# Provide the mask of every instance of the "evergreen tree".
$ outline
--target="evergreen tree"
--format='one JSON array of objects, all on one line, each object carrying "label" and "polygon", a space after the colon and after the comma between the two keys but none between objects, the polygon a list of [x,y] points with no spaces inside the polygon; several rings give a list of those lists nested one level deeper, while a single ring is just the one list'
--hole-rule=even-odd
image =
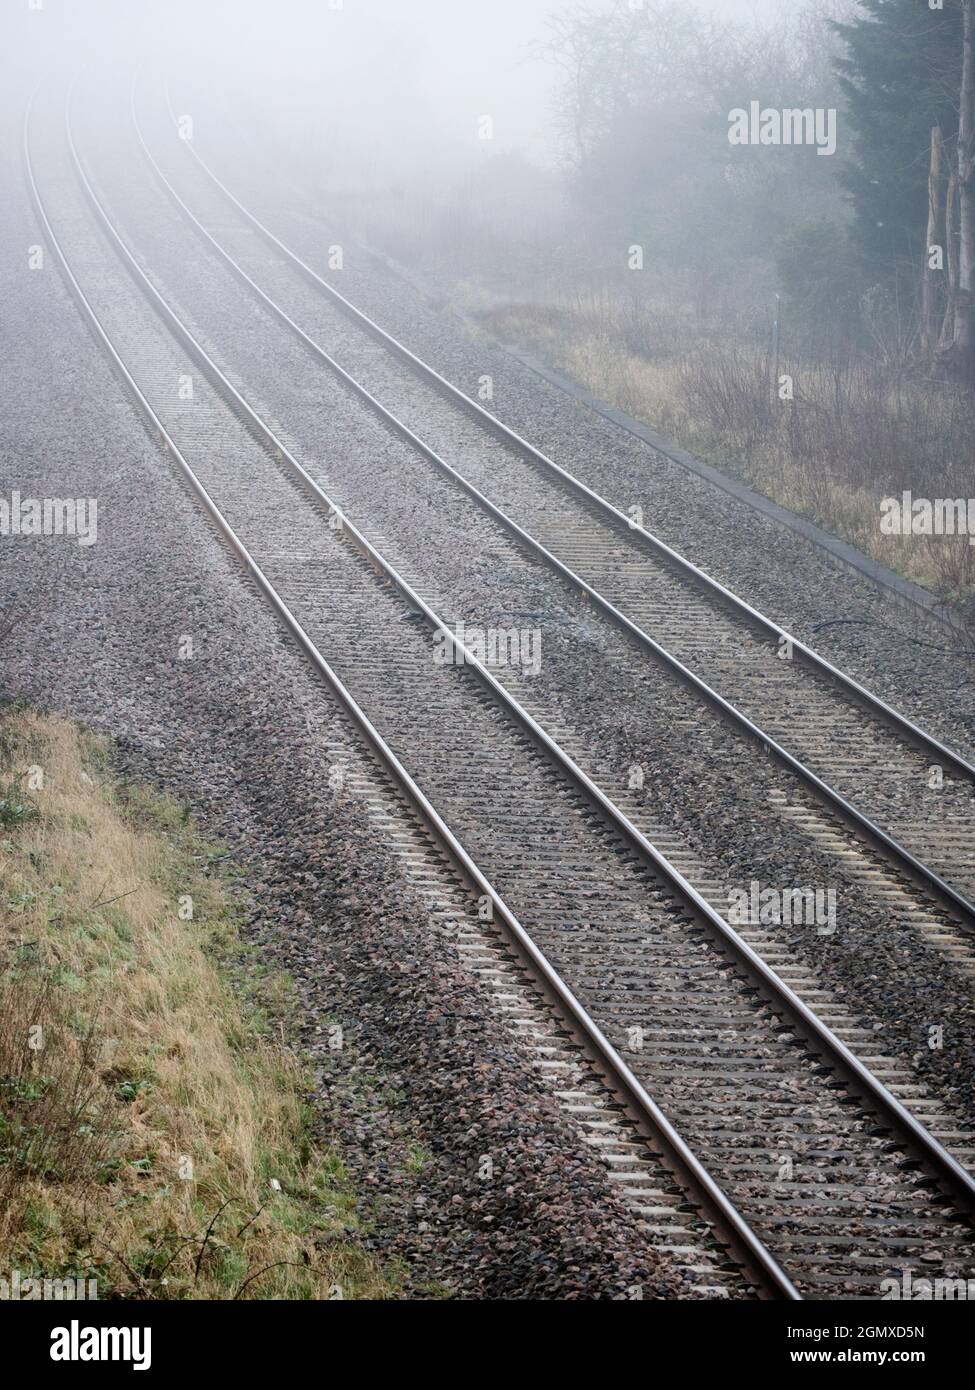
[{"label": "evergreen tree", "polygon": [[857,247],[866,282],[892,283],[913,294],[922,262],[928,202],[927,186],[932,126],[940,125],[949,162],[956,157],[962,56],[962,20],[960,8],[948,0],[942,9],[932,9],[927,0],[859,0],[864,16],[833,26],[846,44],[846,54],[837,63],[848,102],[848,116],[856,133],[856,157],[843,174],[854,203]]}]

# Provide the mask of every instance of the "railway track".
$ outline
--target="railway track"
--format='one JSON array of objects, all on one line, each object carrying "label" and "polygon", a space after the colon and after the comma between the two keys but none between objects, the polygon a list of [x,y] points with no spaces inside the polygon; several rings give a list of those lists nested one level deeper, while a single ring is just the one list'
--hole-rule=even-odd
[{"label": "railway track", "polygon": [[[321,675],[443,853],[495,909],[495,918],[582,1050],[611,1085],[636,1132],[651,1135],[660,1160],[667,1162],[761,1288],[789,1296],[877,1296],[880,1278],[921,1261],[926,1273],[964,1273],[971,1264],[972,1179],[929,1131],[955,1123],[934,1106],[924,1127],[871,1072],[878,1056],[855,1056],[719,916],[709,902],[481,663],[471,660],[430,606],[348,519],[211,358],[128,253],[92,186],[59,105],[48,104],[24,131],[25,162],[36,208],[73,293],[192,492]],[[615,1177],[637,1214],[652,1215],[661,1190],[621,1139]],[[190,364],[204,375],[190,401],[172,389]],[[437,666],[431,655],[437,633],[465,662]],[[587,1112],[586,1089],[564,1093],[567,1108]],[[913,1088],[894,1067],[890,1083]],[[472,796],[470,768],[481,770]]]},{"label": "railway track", "polygon": [[975,765],[884,702],[583,485],[382,330],[289,248],[226,187],[190,142],[174,140],[175,118],[167,96],[172,128],[150,145],[141,127],[133,90],[132,112],[140,143],[161,185],[211,249],[308,351],[353,389],[426,460],[530,552],[586,596],[648,654],[794,775],[866,843],[926,888],[970,931],[975,918]]},{"label": "railway track", "polygon": [[[869,815],[823,782],[817,771],[795,758],[767,732],[727,702],[722,694],[631,620],[612,601],[557,557],[566,543],[562,533],[549,549],[469,482],[469,468],[462,474],[416,432],[421,422],[413,420],[414,427],[386,408],[357,375],[353,376],[298,323],[308,317],[301,310],[317,313],[321,294],[327,294],[329,305],[334,292],[305,269],[296,280],[292,255],[276,248],[268,251],[266,229],[256,239],[251,225],[230,198],[205,170],[201,186],[194,180],[193,189],[210,211],[206,224],[197,216],[148,145],[138,119],[134,86],[131,103],[137,140],[164,192],[184,221],[223,262],[290,338],[297,354],[289,359],[289,376],[293,383],[302,380],[301,352],[309,353],[409,447],[409,454],[397,457],[397,478],[404,490],[422,496],[425,484],[424,471],[447,481],[440,491],[429,494],[432,506],[442,510],[450,490],[472,505],[443,519],[442,531],[453,525],[491,554],[495,543],[491,531],[476,532],[478,512],[530,557],[558,575],[572,593],[585,592],[605,626],[616,625],[642,656],[648,654],[666,671],[686,683],[712,716],[715,712],[753,740],[813,792],[840,824],[853,830],[880,856],[869,857],[839,834],[836,823],[777,790],[769,798],[769,813],[786,817],[903,921],[907,921],[953,965],[975,977],[975,959],[970,931],[972,913],[964,894],[948,888],[937,871],[883,831]],[[851,765],[861,779],[866,768],[879,797],[881,783],[884,803],[894,803],[891,787],[905,803],[920,795],[928,821],[944,852],[953,855],[958,878],[964,880],[975,847],[967,762],[902,719],[900,723],[914,743],[907,744],[896,734],[893,743],[901,762],[892,759],[890,740],[882,747],[870,732],[888,709],[863,690],[862,695],[869,717],[866,723],[861,709],[854,724],[850,707],[843,703],[838,722],[829,703],[834,688],[832,668],[821,662],[822,673],[805,675],[805,686],[813,699],[804,716],[808,725],[820,732],[819,753],[830,737],[833,757],[847,774]],[[617,723],[615,706],[607,701],[600,727],[587,738],[578,737],[556,710],[542,702],[532,681],[520,678],[517,671],[508,669],[497,674],[546,728],[558,727],[560,741],[599,784],[613,787],[617,802],[625,802],[628,814],[656,844],[668,837],[668,831],[648,809],[645,800],[623,788],[621,775],[626,761],[621,755],[613,762],[593,757],[593,745],[602,751],[613,746]],[[398,514],[389,493],[370,492],[368,466],[341,480],[358,517],[379,523],[375,535],[386,550],[394,549],[395,563],[441,611],[465,613],[465,594],[443,587],[437,590],[430,569],[423,564],[425,553],[434,551],[439,540],[435,528],[429,528],[427,538],[402,546],[404,528],[418,533],[422,525],[415,511]],[[128,224],[135,229],[135,245],[151,249],[145,265],[151,275],[161,266],[164,283],[169,273],[165,260],[174,258],[169,231],[142,215],[133,221],[126,208]],[[741,629],[727,624],[717,635],[726,668],[737,663],[744,648],[754,656],[758,650]],[[772,954],[782,970],[797,971],[796,962],[766,933],[751,924],[743,929],[752,945],[763,954]],[[686,604],[674,619],[679,628],[695,616],[699,642],[707,651],[715,637],[714,625],[698,610],[692,613]],[[691,878],[721,911],[726,910],[728,887],[699,871]],[[636,703],[647,694],[639,690],[639,665],[631,650],[611,653],[607,660],[617,671],[632,670]],[[956,767],[958,781],[936,791],[925,782],[935,758]],[[304,395],[295,389],[289,398],[275,397],[276,409],[290,425],[307,410]],[[916,898],[905,892],[905,880],[918,882],[950,913],[919,911]],[[374,324],[365,328],[385,339],[379,355],[366,338],[366,367],[378,357],[410,355],[388,342]],[[635,590],[644,606],[658,601],[659,590],[643,568]],[[287,309],[263,287],[268,275],[288,282],[291,295]],[[498,453],[479,435],[478,467],[485,473],[493,470]],[[817,981],[808,969],[794,974],[794,982],[803,994],[815,995]],[[778,699],[778,680],[784,663],[767,655],[758,658],[772,666],[770,699]],[[226,300],[226,292],[214,284],[197,286],[204,297],[210,293],[214,314]],[[331,318],[324,324],[331,343],[349,344],[349,338]],[[175,168],[193,167],[179,141],[172,160]],[[226,249],[225,241],[235,233],[244,245],[239,259]],[[314,448],[314,421],[296,445],[302,450]],[[758,673],[757,666],[745,662],[744,683],[749,690]],[[543,520],[548,527],[557,509],[547,496],[543,504]],[[586,513],[571,516],[570,540],[586,522]],[[309,301],[302,281],[311,274],[318,293]],[[246,318],[241,318],[234,337],[236,348],[247,329]],[[940,820],[947,803],[955,807],[954,819]],[[363,356],[363,347],[352,340],[349,354]],[[411,368],[429,374],[431,369],[411,361]],[[436,378],[441,387],[453,400],[454,390]],[[810,653],[807,659],[811,669],[819,659]],[[694,710],[690,719],[700,721],[702,715]],[[820,679],[832,682],[825,693]],[[490,419],[479,412],[479,425]],[[433,418],[436,428],[444,411]],[[680,857],[680,846],[674,846],[673,855]],[[590,722],[599,722],[589,710]]]},{"label": "railway track", "polygon": [[[402,546],[403,528],[420,533],[423,525],[412,508],[404,516],[390,509],[388,488],[369,491],[369,468],[356,461],[356,468],[341,479],[347,502],[359,520],[381,528],[371,532],[399,569],[442,612],[469,614],[463,590],[431,585],[431,570],[424,562],[426,552],[435,554],[443,533],[453,526],[490,554],[496,553],[491,531],[476,532],[479,511],[503,523],[505,534],[524,546],[532,561],[541,558],[576,590],[585,583],[575,573],[565,570],[555,556],[539,547],[532,536],[502,514],[417,435],[323,350],[225,251],[179,195],[148,148],[139,123],[134,86],[131,101],[133,121],[139,145],[180,218],[229,264],[231,271],[280,322],[298,350],[288,361],[285,372],[293,384],[304,380],[300,351],[306,350],[328,366],[339,382],[410,447],[396,457],[396,482],[407,496],[423,496],[425,462],[435,466],[425,471],[457,482],[462,502],[477,501],[477,510],[469,505],[450,516],[440,514],[448,488],[434,489],[429,495],[439,525],[430,528],[409,547]],[[975,960],[970,939],[960,931],[958,918],[919,910],[916,897],[905,891],[905,878],[910,879],[913,859],[895,846],[890,857],[899,872],[892,875],[882,863],[863,855],[856,846],[839,838],[835,824],[816,816],[808,805],[795,804],[777,790],[770,795],[769,812],[786,819],[834,860],[866,891],[936,948],[946,961],[972,978],[975,974]],[[600,786],[613,788],[614,799],[654,844],[668,844],[668,853],[706,898],[722,912],[727,911],[728,887],[701,866],[642,796],[622,787],[621,767],[593,753],[611,747],[618,713],[610,700],[601,714],[602,726],[583,738],[561,711],[539,698],[535,683],[509,668],[495,674],[543,726],[557,733],[560,743]],[[117,206],[134,232],[134,245],[151,250],[144,265],[151,276],[159,270],[163,285],[180,283],[169,270],[175,256],[184,261],[190,253],[190,241],[176,253],[171,245],[175,234],[164,222],[143,212],[136,219],[120,200]],[[748,923],[741,930],[756,951],[775,962],[802,996],[824,1008],[817,966],[808,957],[803,962],[756,923]],[[295,420],[307,414],[304,387],[273,396],[275,413],[290,426],[291,446],[301,452],[315,448],[315,421],[311,418],[303,434],[293,430]],[[208,321],[226,304],[228,289],[206,277],[193,288],[193,305],[210,295]],[[638,686],[639,663],[631,651],[610,652],[605,659],[616,671],[634,670],[634,704],[646,695]],[[645,645],[653,646],[668,673],[678,663],[635,629]],[[842,1009],[830,1014],[830,1023],[843,1032],[852,1022]],[[728,713],[722,699],[707,688],[704,703]],[[233,336],[236,347],[247,330],[247,318],[239,317]],[[257,363],[236,366],[253,382]],[[561,675],[568,677],[566,661],[574,658],[573,652],[562,654]],[[765,749],[769,738],[762,730],[752,730]],[[600,593],[588,590],[595,603],[604,604]],[[952,1140],[970,1142],[955,1129]],[[520,558],[513,547],[508,560]],[[693,709],[688,721],[701,719]],[[788,755],[783,752],[782,761],[791,768]],[[606,605],[598,609],[597,616],[602,619]],[[960,920],[967,925],[968,915],[963,912]],[[176,150],[186,164],[183,148]],[[676,702],[680,692],[667,696]]]},{"label": "railway track", "polygon": [[[838,842],[835,826],[811,815],[808,807],[786,803],[780,811],[869,890],[874,898],[932,944],[951,966],[975,975],[975,962],[970,941],[960,934],[957,922],[942,914],[921,911],[898,877],[886,872],[883,865],[866,861],[856,847]],[[545,727],[557,730],[560,742],[601,786],[621,787],[620,770],[592,758],[592,740],[581,738],[560,719],[559,711],[543,707],[530,683],[509,670],[498,675]],[[397,491],[409,496],[412,486],[421,494],[424,480],[411,453],[401,453],[396,460],[397,488],[366,497],[370,465],[356,462],[357,477],[343,479],[358,518],[367,515],[374,521],[377,507],[384,530],[369,532],[388,553],[395,543],[382,512]],[[613,792],[618,803],[625,802],[628,814],[654,843],[668,843],[671,857],[684,868],[697,888],[722,911],[727,911],[728,887],[690,858],[639,796],[624,790]],[[795,948],[785,948],[755,923],[741,928],[753,948],[774,961],[802,996],[822,1009],[824,1005],[816,963],[797,962]],[[174,283],[168,266],[192,256],[190,242],[176,250],[174,230],[149,209],[136,220],[136,244],[152,248],[146,265],[151,274],[164,266],[163,283]],[[296,418],[308,414],[307,372],[298,352],[282,369],[291,397],[275,400],[275,415],[293,425]],[[398,568],[444,612],[457,603],[456,594],[430,595],[430,570],[415,578],[426,541],[417,538],[411,554],[400,548],[392,555]],[[213,314],[228,313],[228,289],[205,273],[189,294],[193,306],[209,298]],[[303,453],[318,449],[317,422],[309,418],[306,431],[296,444],[291,430],[292,447]],[[255,372],[263,373],[264,338],[254,341],[251,367],[243,365],[244,376],[253,381]],[[595,742],[600,750],[611,743],[614,733],[615,708],[607,704],[608,717]],[[232,335],[235,351],[253,328],[246,314],[239,315]],[[418,532],[422,523],[413,510],[393,521],[393,526]],[[830,1024],[844,1032],[852,1024],[843,1009],[830,1014]],[[458,517],[455,525],[467,535],[472,532],[470,508],[467,515]],[[613,657],[618,670],[624,663],[634,664],[632,653],[622,652]],[[477,540],[486,552],[492,553],[492,537],[488,534]],[[968,1143],[957,1127],[950,1131],[953,1142]],[[770,798],[770,810],[780,815],[778,792]],[[435,549],[439,539],[435,528],[428,533],[429,547]],[[369,459],[368,447],[363,447],[362,458]],[[370,398],[374,410],[383,410]],[[125,207],[127,221],[133,216]],[[451,524],[444,518],[443,530]]]}]

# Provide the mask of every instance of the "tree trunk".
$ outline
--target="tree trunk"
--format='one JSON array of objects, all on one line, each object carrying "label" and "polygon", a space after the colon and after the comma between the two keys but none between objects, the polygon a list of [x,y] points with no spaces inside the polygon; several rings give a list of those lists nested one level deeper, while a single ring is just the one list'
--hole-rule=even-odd
[{"label": "tree trunk", "polygon": [[945,218],[945,242],[947,263],[946,304],[939,345],[942,350],[947,350],[955,339],[955,307],[958,283],[957,228],[957,170],[952,170],[949,180],[946,197]]},{"label": "tree trunk", "polygon": [[940,212],[941,158],[942,143],[940,127],[934,126],[931,131],[931,148],[928,184],[928,215],[922,284],[921,327],[921,348],[924,356],[930,359],[937,341],[936,317],[937,313],[937,273],[931,265],[932,248],[938,243]]},{"label": "tree trunk", "polygon": [[955,343],[959,369],[968,380],[975,381],[975,0],[963,0],[963,62],[960,108],[958,163],[959,235],[958,288],[956,307]]}]

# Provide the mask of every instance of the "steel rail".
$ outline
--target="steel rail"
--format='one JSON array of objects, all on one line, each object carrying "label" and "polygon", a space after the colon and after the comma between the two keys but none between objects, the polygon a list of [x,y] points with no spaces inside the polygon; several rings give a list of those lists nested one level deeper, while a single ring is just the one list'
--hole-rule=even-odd
[{"label": "steel rail", "polygon": [[[554,475],[597,510],[650,548],[661,558],[749,620],[778,643],[783,641],[821,676],[842,687],[860,703],[868,705],[876,716],[897,727],[903,736],[925,753],[933,753],[975,784],[975,764],[934,737],[845,672],[741,598],[737,594],[637,523],[454,385],[341,294],[270,230],[219,178],[190,140],[182,142],[210,180],[270,244],[277,248],[309,280],[376,339],[496,435]],[[165,96],[170,118],[177,124],[166,79]]]},{"label": "steel rail", "polygon": [[559,1018],[582,1045],[584,1052],[641,1133],[650,1140],[724,1242],[740,1259],[746,1273],[764,1292],[792,1301],[802,1300],[801,1294],[737,1208],[665,1115],[473,859],[338,676],[222,514],[127,367],[73,271],[48,216],[36,182],[30,152],[29,129],[36,88],[26,106],[23,131],[23,153],[30,194],[46,238],[56,256],[71,293],[101,346],[186,484],[217,530],[315,671],[322,678],[437,844],[441,847],[467,883],[491,901],[495,920]]},{"label": "steel rail", "polygon": [[808,1044],[849,1084],[882,1121],[892,1127],[932,1176],[951,1190],[971,1212],[975,1211],[975,1179],[762,959],[499,682],[332,501],[220,370],[152,283],[122,239],[94,191],[76,149],[70,128],[70,92],[65,114],[68,145],[80,184],[101,225],[137,284],[214,386],[243,418],[287,476],[292,476],[322,510],[342,518],[342,531],[434,630],[445,638],[460,664],[470,669],[537,747],[592,804],[607,824],[635,849],[639,858],[672,891],[690,913],[734,959],[773,1007],[787,1014]]},{"label": "steel rail", "polygon": [[381,402],[312,337],[250,276],[193,212],[169,180],[148,147],[136,110],[136,73],[130,93],[130,107],[133,124],[142,152],[162,188],[231,271],[303,345],[400,437],[464,491],[483,510],[578,592],[583,593],[619,628],[742,733],[791,772],[826,806],[875,850],[938,901],[968,930],[975,930],[975,903],[839,792],[663,646],[495,504]]}]

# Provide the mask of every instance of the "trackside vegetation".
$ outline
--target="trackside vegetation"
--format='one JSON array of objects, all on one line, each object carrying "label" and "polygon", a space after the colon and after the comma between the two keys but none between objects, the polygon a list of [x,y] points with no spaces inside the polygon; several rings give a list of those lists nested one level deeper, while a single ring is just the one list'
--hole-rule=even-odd
[{"label": "trackside vegetation", "polygon": [[244,906],[221,848],[206,841],[182,806],[113,776],[109,745],[66,721],[8,705],[0,711],[0,1275],[23,1291],[27,1279],[96,1281],[98,1299],[318,1299],[392,1296],[395,1284],[361,1247],[355,1200],[338,1155],[317,1148],[311,1137],[308,1075],[278,1026],[289,997],[288,980],[265,972],[241,939]]}]

